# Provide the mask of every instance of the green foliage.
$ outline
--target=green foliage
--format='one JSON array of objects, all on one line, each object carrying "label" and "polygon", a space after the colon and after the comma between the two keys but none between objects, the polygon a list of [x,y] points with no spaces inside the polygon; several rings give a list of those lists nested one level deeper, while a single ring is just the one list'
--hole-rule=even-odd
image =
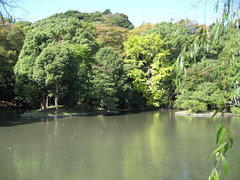
[{"label": "green foliage", "polygon": [[98,11],[90,13],[84,13],[77,11],[71,10],[67,11],[64,13],[59,13],[49,17],[48,19],[53,19],[72,18],[76,19],[81,20],[88,23],[101,23],[106,24],[110,26],[117,26],[122,27],[128,29],[132,29],[134,28],[133,24],[129,21],[128,16],[122,13],[118,13],[112,14],[113,13],[109,10],[111,9],[107,9],[102,13]]},{"label": "green foliage", "polygon": [[106,9],[102,14],[104,15],[111,14],[112,14],[112,13],[110,9]]},{"label": "green foliage", "polygon": [[201,29],[201,25],[200,27],[196,21],[194,21],[187,19],[183,19],[175,23],[176,24],[180,26],[184,27],[190,30],[191,33],[194,34]]},{"label": "green foliage", "polygon": [[135,36],[131,37],[124,43],[126,56],[125,63],[129,65],[129,69],[127,73],[128,77],[134,80],[133,81],[134,88],[143,94],[144,97],[148,100],[147,103],[149,105],[160,106],[160,99],[165,95],[165,89],[164,85],[168,78],[171,74],[171,64],[167,61],[166,56],[168,55],[168,51],[164,47],[165,43],[162,39],[160,35],[154,34],[149,35],[141,36]]},{"label": "green foliage", "polygon": [[240,107],[238,106],[231,106],[231,112],[236,115],[240,115]]},{"label": "green foliage", "polygon": [[183,78],[182,82],[177,91],[178,95],[175,104],[177,107],[185,109],[188,106],[181,106],[186,101],[196,100],[200,102],[205,103],[210,110],[217,109],[221,107],[225,104],[229,104],[231,99],[230,95],[231,89],[226,90],[224,84],[229,84],[230,81],[226,83],[224,72],[226,72],[224,65],[223,67],[224,61],[220,60],[215,60],[203,59],[202,62],[197,63],[193,65],[193,67],[187,69],[186,74]]},{"label": "green foliage", "polygon": [[53,42],[71,43],[75,43],[88,46],[89,50],[93,52],[95,52],[97,47],[94,41],[93,32],[94,34],[94,29],[92,25],[78,20],[74,18],[53,18],[48,18],[37,22],[32,25],[33,29],[29,36],[33,36],[32,38],[28,38],[32,40],[30,41],[35,41],[36,45],[41,45],[39,50],[41,50],[42,47],[46,47],[48,43]]},{"label": "green foliage", "polygon": [[72,61],[71,52],[68,48],[63,45],[56,44],[52,43],[54,44],[50,44],[45,48],[43,50],[36,59],[34,63],[32,80],[37,83],[40,88],[44,89],[48,89],[48,91],[56,93],[55,88],[56,84],[62,88],[60,89],[64,89],[64,87],[68,81],[72,79],[71,76],[75,74],[71,73],[73,72],[74,65]]},{"label": "green foliage", "polygon": [[16,63],[23,44],[24,38],[25,37],[23,31],[23,29],[15,24],[11,24],[4,26],[0,26],[0,99],[2,100],[13,101],[15,96],[14,89],[14,78],[15,80],[13,69]]},{"label": "green foliage", "polygon": [[217,177],[219,180],[219,163],[221,162],[223,166],[223,170],[224,176],[227,180],[228,175],[228,171],[229,167],[227,158],[226,154],[228,150],[232,148],[233,144],[233,138],[230,130],[223,125],[222,123],[218,130],[217,134],[216,143],[218,146],[218,148],[214,150],[210,156],[210,158],[214,156],[215,154],[216,158],[215,162],[211,175],[209,176],[209,180],[213,179],[212,178],[216,179]]},{"label": "green foliage", "polygon": [[123,28],[124,27],[114,26],[110,26],[106,24],[96,24],[96,40],[101,48],[104,47],[109,46],[113,47],[119,51],[121,53],[123,53],[123,43],[126,39],[127,41],[127,29]]},{"label": "green foliage", "polygon": [[122,27],[128,29],[133,29],[134,27],[132,23],[128,20],[128,16],[122,13],[117,13],[115,14],[110,14],[104,15],[102,16],[103,22],[104,23],[105,23],[111,26],[117,26]]},{"label": "green foliage", "polygon": [[[195,28],[196,25],[192,24],[188,24],[188,19],[186,25],[186,21],[178,23],[176,24],[180,24],[180,26],[188,27],[190,34],[191,32],[190,41],[187,43],[182,44],[181,50],[177,57],[176,63],[175,66],[177,76],[176,77],[176,86],[180,85],[181,84],[181,80],[186,73],[186,68],[191,67],[193,63],[194,64],[203,60],[201,59],[208,59],[217,60],[219,55],[221,52],[224,46],[225,41],[222,37],[218,39],[219,44],[218,42],[217,44],[213,36],[214,32],[214,28],[208,27],[205,25],[198,26]],[[194,26],[189,29],[188,25],[189,26]],[[196,29],[192,31],[191,29]]]},{"label": "green foliage", "polygon": [[91,94],[90,90],[91,84],[89,78],[91,74],[92,68],[93,59],[91,53],[88,48],[87,46],[76,44],[71,44],[67,47],[73,52],[74,67],[77,69],[71,72],[73,73],[76,72],[76,76],[72,77],[71,81],[67,82],[69,83],[69,87],[68,92],[65,97],[64,96],[62,100],[66,105],[71,106],[78,104],[76,103],[82,104],[86,104],[86,103],[90,98]]},{"label": "green foliage", "polygon": [[[202,103],[207,103],[207,105],[218,109],[214,116],[219,112],[223,113],[229,109],[229,105],[239,105],[239,25],[239,5],[235,0],[216,1],[216,12],[219,6],[223,6],[222,17],[216,21],[216,24],[209,28],[205,26],[202,27],[196,31],[194,30],[196,34],[195,40],[190,44],[183,47],[181,52],[177,59],[176,66],[178,84],[180,84],[178,91],[179,94],[175,104],[179,107],[183,104],[193,100],[196,102],[196,100]],[[216,160],[211,175],[209,176],[209,180],[214,179],[220,179],[221,172],[220,174],[219,164],[222,163],[224,175],[227,180],[228,173],[228,165],[226,155],[227,151],[233,146],[233,139],[230,130],[227,125],[227,121],[223,119],[217,134],[217,138],[216,142],[218,147],[212,154],[211,156],[216,155]],[[180,24],[186,25],[186,22],[180,22]],[[206,59],[210,59],[208,66]],[[192,66],[192,61],[196,66]],[[233,111],[237,110],[233,106]],[[207,66],[203,66],[205,62]],[[198,73],[200,77],[196,77]]]},{"label": "green foliage", "polygon": [[23,30],[23,32],[26,36],[27,34],[32,28],[31,27],[32,23],[28,21],[19,21],[15,23],[17,24],[16,25],[20,26]]},{"label": "green foliage", "polygon": [[122,64],[120,60],[119,54],[114,48],[110,47],[104,47],[106,48],[101,48],[96,55],[96,62],[97,63],[93,64],[93,69],[92,80],[91,80],[93,88],[92,90],[93,96],[92,96],[95,100],[96,98],[95,105],[108,109],[115,109],[117,108],[117,104],[119,100],[118,98],[118,94],[122,91],[124,81],[123,72],[123,68]]},{"label": "green foliage", "polygon": [[[29,81],[29,78],[27,74],[25,73],[18,73],[15,69],[15,77],[16,75],[15,84],[15,92],[18,96],[15,98],[18,100],[25,103],[31,107],[35,108],[38,107],[41,101],[40,96],[41,98],[41,91],[38,87],[37,84],[31,81]],[[16,69],[16,66],[15,67]]]},{"label": "green foliage", "polygon": [[59,18],[57,19],[66,18],[75,18],[75,19],[90,23],[95,22],[101,21],[100,20],[101,15],[102,17],[102,13],[98,11],[90,13],[82,12],[84,13],[74,10],[69,10],[64,13],[58,13],[49,17],[49,18],[54,19]]},{"label": "green foliage", "polygon": [[207,104],[203,102],[201,102],[197,100],[184,100],[186,101],[182,101],[184,102],[178,106],[183,109],[187,109],[189,111],[187,112],[193,113],[206,112],[207,110]]},{"label": "green foliage", "polygon": [[[18,98],[30,104],[35,104],[39,102],[39,98],[44,95],[55,96],[65,96],[69,93],[70,85],[76,87],[78,83],[76,79],[85,73],[81,71],[86,69],[84,63],[95,52],[97,47],[92,34],[92,26],[73,18],[64,19],[54,18],[51,17],[37,22],[32,25],[33,29],[28,33],[17,63],[15,67],[16,81],[16,91],[19,97]],[[38,93],[35,95],[36,99],[27,99],[25,94],[31,95],[27,93],[29,86],[36,87]],[[28,86],[25,86],[25,81],[27,81]],[[29,93],[34,93],[34,91],[29,91]],[[24,81],[22,77],[27,78]],[[78,44],[78,46],[74,46],[74,44]],[[77,97],[73,99],[76,101]]]},{"label": "green foliage", "polygon": [[128,34],[129,34],[129,38],[131,36],[140,35],[146,31],[153,29],[154,29],[154,25],[150,23],[145,23],[135,28],[130,30]]},{"label": "green foliage", "polygon": [[176,24],[164,22],[158,24],[156,24],[154,28],[144,32],[141,34],[149,34],[156,33],[160,35],[165,41],[166,42],[165,46],[170,50],[170,54],[168,55],[168,59],[171,61],[175,62],[175,61],[181,52],[183,47],[188,45],[192,43],[195,37],[195,35],[191,33],[191,32],[188,28],[180,26]]}]

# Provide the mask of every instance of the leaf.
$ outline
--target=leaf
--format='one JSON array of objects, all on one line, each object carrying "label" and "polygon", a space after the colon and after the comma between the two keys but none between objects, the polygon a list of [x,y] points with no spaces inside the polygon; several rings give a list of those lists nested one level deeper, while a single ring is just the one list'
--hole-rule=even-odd
[{"label": "leaf", "polygon": [[215,5],[214,11],[217,13],[218,12],[219,4],[219,0],[217,0],[216,4]]},{"label": "leaf", "polygon": [[212,119],[218,114],[216,113],[223,112],[224,106],[224,105],[220,107],[215,111],[215,112],[211,118]]},{"label": "leaf", "polygon": [[228,131],[228,135],[230,143],[229,149],[232,148],[234,142],[233,139],[232,135],[229,129]]},{"label": "leaf", "polygon": [[219,147],[215,150],[213,151],[209,158],[209,159],[215,154],[220,151],[220,149],[223,147],[221,146]]},{"label": "leaf", "polygon": [[217,171],[215,169],[215,173],[214,180],[219,180],[219,175]]},{"label": "leaf", "polygon": [[225,178],[227,178],[228,174],[228,163],[227,159],[225,155],[223,155],[222,158],[223,169]]},{"label": "leaf", "polygon": [[211,118],[213,119],[219,111],[219,108],[218,111],[217,109]]},{"label": "leaf", "polygon": [[220,139],[221,139],[221,138],[223,134],[223,130],[224,130],[223,128],[223,124],[222,124],[219,129],[217,133],[216,144],[218,144]]}]

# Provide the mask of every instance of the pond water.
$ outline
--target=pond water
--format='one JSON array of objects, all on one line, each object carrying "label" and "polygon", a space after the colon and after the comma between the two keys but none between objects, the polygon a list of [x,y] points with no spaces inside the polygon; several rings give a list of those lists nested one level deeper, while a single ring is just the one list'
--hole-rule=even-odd
[{"label": "pond water", "polygon": [[[175,115],[173,111],[154,111],[123,115],[111,116],[77,117],[57,119],[24,119],[13,113],[0,113],[0,179],[7,180],[113,180],[206,180],[211,171],[213,160],[209,160],[210,153],[216,148],[215,143],[216,131],[218,127],[218,123],[208,118],[197,118]],[[234,147],[229,154],[229,179],[240,179],[239,166],[240,168],[239,136],[240,118],[229,118],[229,124],[234,131]]]}]

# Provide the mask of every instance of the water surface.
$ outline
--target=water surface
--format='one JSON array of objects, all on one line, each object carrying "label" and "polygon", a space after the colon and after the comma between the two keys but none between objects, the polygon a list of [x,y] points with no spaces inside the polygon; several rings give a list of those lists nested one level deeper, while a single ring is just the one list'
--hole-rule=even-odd
[{"label": "water surface", "polygon": [[[4,113],[0,114],[0,179],[7,180],[114,180],[202,180],[207,179],[211,171],[213,162],[208,159],[212,151],[216,148],[215,143],[216,130],[219,125],[208,118],[196,118],[185,116],[177,116],[171,111],[156,111],[114,116],[77,117],[58,119],[41,119],[36,120],[19,118],[19,116],[13,113],[9,114]],[[229,155],[230,175],[229,179],[240,179],[239,169],[240,165],[239,141],[239,136],[240,118],[230,118],[229,125],[234,129],[235,144]]]}]

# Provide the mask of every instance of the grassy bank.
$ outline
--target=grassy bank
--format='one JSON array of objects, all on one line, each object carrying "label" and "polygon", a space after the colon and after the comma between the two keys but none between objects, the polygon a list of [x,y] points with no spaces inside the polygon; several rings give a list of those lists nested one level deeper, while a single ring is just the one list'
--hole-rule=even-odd
[{"label": "grassy bank", "polygon": [[74,109],[66,108],[62,106],[60,106],[58,111],[56,111],[56,109],[53,105],[46,110],[42,110],[38,109],[36,110],[32,110],[28,111],[23,114],[22,113],[22,117],[35,118],[59,118],[77,116],[86,116],[103,115],[112,115],[117,114],[120,112],[118,111],[109,111],[100,109],[82,110],[78,109]]}]

